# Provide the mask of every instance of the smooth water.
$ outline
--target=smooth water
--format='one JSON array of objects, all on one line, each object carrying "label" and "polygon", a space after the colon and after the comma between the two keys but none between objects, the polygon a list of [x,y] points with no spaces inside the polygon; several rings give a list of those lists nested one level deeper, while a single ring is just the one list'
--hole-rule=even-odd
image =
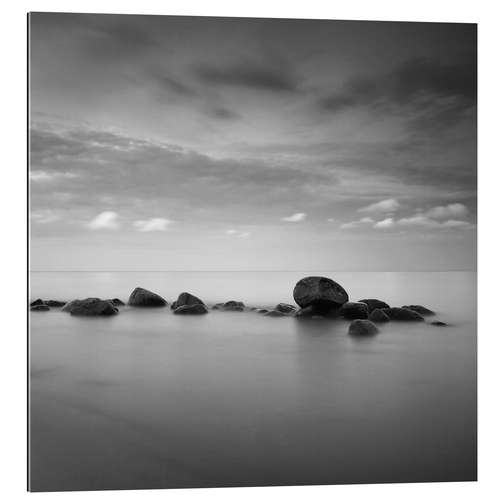
[{"label": "smooth water", "polygon": [[197,294],[209,304],[225,300],[241,300],[250,306],[267,306],[290,301],[294,283],[306,274],[330,275],[347,289],[352,299],[380,298],[393,305],[422,304],[438,311],[436,318],[451,323],[449,327],[394,322],[381,326],[381,334],[365,340],[347,336],[348,323],[342,320],[304,320],[264,317],[254,312],[212,312],[203,316],[176,316],[167,308],[143,310],[123,307],[117,316],[109,318],[76,318],[57,309],[30,314],[31,398],[31,489],[36,491],[341,483],[475,480],[476,476],[476,273],[345,273],[319,271],[315,273],[161,273],[31,273],[31,298],[62,299],[93,297],[126,299],[135,286],[147,287],[171,301],[183,290]]}]

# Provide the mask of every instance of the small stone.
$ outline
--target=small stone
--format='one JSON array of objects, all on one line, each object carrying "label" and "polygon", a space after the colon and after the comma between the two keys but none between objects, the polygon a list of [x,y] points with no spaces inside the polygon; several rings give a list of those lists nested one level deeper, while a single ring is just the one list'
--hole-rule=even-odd
[{"label": "small stone", "polygon": [[270,312],[266,309],[259,309],[258,308],[257,313],[262,314],[264,314]]},{"label": "small stone", "polygon": [[228,301],[223,304],[222,305],[222,309],[226,311],[237,311],[239,312],[244,311],[245,306],[243,302],[231,300],[232,301]]},{"label": "small stone", "polygon": [[263,315],[270,317],[285,317],[289,315],[287,314],[277,310],[272,310],[267,312]]},{"label": "small stone", "polygon": [[45,305],[44,301],[41,299],[37,299],[35,300],[29,304],[31,305],[29,306],[32,306]]},{"label": "small stone", "polygon": [[403,309],[408,309],[416,312],[422,316],[426,316],[435,315],[435,312],[423,306],[419,305],[406,305],[401,307],[405,308]]},{"label": "small stone", "polygon": [[356,319],[350,323],[348,331],[349,335],[358,336],[369,336],[374,335],[379,332],[377,326],[372,322],[368,320],[364,319]]},{"label": "small stone", "polygon": [[286,314],[294,314],[297,310],[295,306],[289,304],[283,303],[279,303],[279,304],[275,306],[275,311],[277,311]]},{"label": "small stone", "polygon": [[109,299],[109,302],[115,306],[123,306],[126,304],[123,301],[117,298],[112,298],[114,299]]},{"label": "small stone", "polygon": [[357,302],[360,302],[365,303],[368,307],[369,312],[371,312],[376,309],[381,309],[390,307],[387,303],[381,300],[377,299],[362,299]]},{"label": "small stone", "polygon": [[382,310],[380,309],[374,309],[370,314],[368,318],[371,321],[376,323],[377,322],[389,322],[390,320],[389,316]]},{"label": "small stone", "polygon": [[184,314],[197,315],[209,313],[207,307],[203,304],[198,303],[198,304],[187,305],[183,305],[178,307],[174,309],[173,313],[176,314]]},{"label": "small stone", "polygon": [[365,303],[359,302],[347,302],[342,305],[339,311],[340,315],[347,319],[368,319],[368,307]]},{"label": "small stone", "polygon": [[381,309],[391,320],[400,321],[425,321],[423,317],[419,313],[407,308],[392,307],[390,308],[385,308]]},{"label": "small stone", "polygon": [[432,321],[430,324],[434,326],[442,327],[447,326],[448,326],[448,324],[444,322],[440,321]]},{"label": "small stone", "polygon": [[44,304],[37,304],[30,306],[30,311],[48,311],[50,310],[49,306],[48,306]]}]

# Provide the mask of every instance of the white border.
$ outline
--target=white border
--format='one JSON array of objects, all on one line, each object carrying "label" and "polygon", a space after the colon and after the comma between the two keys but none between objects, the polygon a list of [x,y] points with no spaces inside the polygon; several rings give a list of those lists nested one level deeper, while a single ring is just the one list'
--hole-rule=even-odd
[{"label": "white border", "polygon": [[363,499],[368,495],[373,500],[440,498],[467,499],[500,497],[499,476],[500,424],[499,398],[500,332],[495,315],[498,309],[498,209],[499,173],[498,133],[500,77],[499,73],[500,21],[498,1],[421,0],[417,2],[380,0],[320,1],[259,1],[245,2],[208,0],[190,1],[107,0],[39,1],[14,1],[2,6],[2,60],[1,94],[3,98],[1,171],[2,175],[2,223],[7,230],[2,232],[2,266],[1,301],[3,312],[1,375],[0,380],[2,392],[1,491],[6,499],[26,497],[26,296],[26,11],[54,11],[276,17],[457,22],[479,22],[479,30],[479,285],[479,482],[389,485],[291,487],[224,489],[135,491],[43,494],[43,498],[63,498],[75,494],[80,498],[157,498],[161,496],[186,499],[203,498],[283,498],[292,499],[301,497]]}]

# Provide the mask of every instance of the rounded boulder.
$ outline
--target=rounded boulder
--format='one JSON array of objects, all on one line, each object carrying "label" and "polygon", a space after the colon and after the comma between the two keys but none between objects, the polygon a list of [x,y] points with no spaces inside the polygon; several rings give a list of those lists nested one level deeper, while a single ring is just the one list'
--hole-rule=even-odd
[{"label": "rounded boulder", "polygon": [[162,297],[155,293],[143,288],[138,287],[133,290],[130,296],[128,302],[129,305],[137,307],[162,307],[167,305],[167,301]]},{"label": "rounded boulder", "polygon": [[303,309],[311,307],[316,314],[325,314],[338,309],[349,300],[348,294],[343,287],[331,279],[326,277],[314,276],[310,276],[304,278],[296,283],[293,293],[293,297],[296,303]]}]

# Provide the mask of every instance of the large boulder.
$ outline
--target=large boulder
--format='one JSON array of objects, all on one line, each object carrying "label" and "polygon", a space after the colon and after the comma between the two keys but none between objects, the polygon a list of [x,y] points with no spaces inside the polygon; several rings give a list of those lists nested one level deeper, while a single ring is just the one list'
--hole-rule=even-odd
[{"label": "large boulder", "polygon": [[326,277],[310,276],[302,279],[296,284],[293,293],[293,297],[296,303],[302,308],[312,307],[315,314],[326,314],[332,311],[337,310],[349,299],[348,295],[344,288],[334,281]]},{"label": "large boulder", "polygon": [[364,319],[356,319],[350,323],[348,331],[349,335],[358,336],[371,336],[377,334],[379,331],[376,325],[372,322],[368,320]]},{"label": "large boulder", "polygon": [[196,303],[194,304],[177,306],[173,311],[174,314],[184,314],[197,315],[209,313],[207,307],[202,303]]},{"label": "large boulder", "polygon": [[391,306],[385,302],[378,299],[362,299],[357,302],[360,302],[364,303],[368,306],[368,310],[370,314],[373,310],[378,309],[388,308]]},{"label": "large boulder", "polygon": [[157,294],[148,290],[143,288],[138,287],[133,290],[130,296],[128,302],[129,305],[137,307],[162,307],[167,305],[167,301],[163,298]]},{"label": "large boulder", "polygon": [[419,305],[403,305],[402,308],[411,310],[416,312],[422,316],[428,316],[435,315],[435,312],[423,306]]},{"label": "large boulder", "polygon": [[381,309],[391,320],[400,321],[425,321],[423,316],[416,312],[410,309],[395,307],[391,307],[389,308],[385,308]]},{"label": "large boulder", "polygon": [[367,319],[369,310],[368,311],[368,307],[365,303],[357,302],[345,302],[341,307],[339,311],[340,315],[347,319]]},{"label": "large boulder", "polygon": [[284,314],[295,314],[296,310],[297,310],[295,306],[289,304],[283,303],[279,303],[279,304],[275,306],[274,310]]},{"label": "large boulder", "polygon": [[370,314],[368,318],[371,321],[375,323],[388,322],[390,321],[390,317],[381,309],[374,309]]},{"label": "large boulder", "polygon": [[51,309],[45,304],[36,304],[30,306],[30,311],[40,311],[38,312],[44,311],[48,311]]},{"label": "large boulder", "polygon": [[172,309],[176,309],[177,307],[194,305],[201,304],[201,305],[205,305],[202,300],[195,296],[187,292],[183,292],[178,296],[177,300],[172,303],[171,308]]},{"label": "large boulder", "polygon": [[110,316],[118,314],[118,309],[112,305],[109,301],[96,298],[87,298],[82,300],[74,300],[70,302],[63,307],[63,310],[68,312],[72,315],[79,316]]}]

